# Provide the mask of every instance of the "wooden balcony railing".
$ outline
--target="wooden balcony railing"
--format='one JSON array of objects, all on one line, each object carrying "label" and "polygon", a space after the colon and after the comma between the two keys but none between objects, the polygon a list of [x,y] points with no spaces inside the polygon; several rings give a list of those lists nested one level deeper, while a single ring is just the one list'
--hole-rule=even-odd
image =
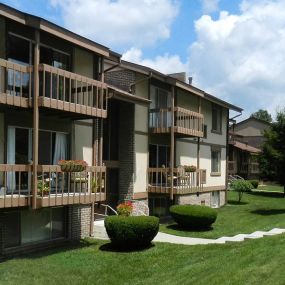
[{"label": "wooden balcony railing", "polygon": [[0,164],[0,208],[21,207],[30,205],[30,199],[32,191],[31,188],[31,181],[32,165],[16,165]]},{"label": "wooden balcony railing", "polygon": [[[37,207],[43,207],[74,204],[88,204],[97,201],[104,201],[106,198],[106,166],[87,166],[83,172],[62,172],[60,166],[56,165],[39,165],[37,171],[38,175],[37,200],[36,198]],[[0,167],[0,208],[18,207],[31,205],[33,191],[32,190],[32,176],[33,174],[31,165],[8,165],[2,164]]]},{"label": "wooden balcony railing", "polygon": [[[202,114],[195,112],[179,107],[174,107],[174,132],[181,135],[203,137],[204,133],[203,134],[204,117]],[[166,108],[164,109],[151,109],[149,115],[149,127],[151,132],[156,133],[170,133],[171,127],[172,117],[171,112],[171,108]]]},{"label": "wooden balcony railing", "polygon": [[[206,170],[199,169],[194,172],[185,172],[183,168],[174,168],[173,173],[173,194],[186,194],[199,192],[203,191],[203,185],[206,184]],[[148,192],[154,193],[169,194],[171,189],[171,168],[148,168]]]},{"label": "wooden balcony railing", "polygon": [[28,108],[29,106],[29,99],[31,99],[32,95],[31,77],[33,68],[30,66],[26,66],[11,62],[0,58],[0,104],[5,104],[19,107]]},{"label": "wooden balcony railing", "polygon": [[[39,106],[43,107],[56,109],[88,116],[107,118],[107,85],[102,82],[54,67],[44,64],[39,64],[39,84],[40,88],[39,93]],[[4,104],[26,108],[34,106],[32,101],[33,95],[32,77],[34,69],[34,66],[27,66],[8,61],[0,58],[0,104]]]},{"label": "wooden balcony railing", "polygon": [[102,82],[70,72],[44,64],[39,64],[40,78],[40,95],[39,106],[58,109],[70,112],[79,113],[84,115],[100,117],[107,117],[107,85]]}]

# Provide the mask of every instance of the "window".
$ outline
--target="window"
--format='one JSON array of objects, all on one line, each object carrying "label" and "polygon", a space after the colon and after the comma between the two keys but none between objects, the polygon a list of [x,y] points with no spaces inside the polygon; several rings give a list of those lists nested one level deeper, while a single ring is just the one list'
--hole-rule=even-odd
[{"label": "window", "polygon": [[211,152],[211,174],[214,175],[220,175],[221,171],[221,150],[219,149],[212,149]]},{"label": "window", "polygon": [[222,108],[220,106],[213,104],[212,107],[212,132],[222,133]]}]

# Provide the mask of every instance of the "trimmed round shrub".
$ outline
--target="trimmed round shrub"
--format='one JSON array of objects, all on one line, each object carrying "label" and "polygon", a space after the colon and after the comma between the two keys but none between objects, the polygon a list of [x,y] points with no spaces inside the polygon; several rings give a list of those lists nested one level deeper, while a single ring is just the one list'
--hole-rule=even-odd
[{"label": "trimmed round shrub", "polygon": [[170,207],[170,213],[173,218],[177,224],[178,223],[181,227],[188,228],[206,228],[211,226],[216,220],[217,216],[217,212],[216,210],[206,206],[194,205],[174,205]]},{"label": "trimmed round shrub", "polygon": [[150,244],[151,242],[157,234],[159,229],[159,220],[157,217],[149,216],[128,216],[130,217],[122,216],[108,216],[105,220],[105,225],[107,233],[112,243],[116,246],[122,248],[133,248],[144,247]]},{"label": "trimmed round shrub", "polygon": [[252,184],[253,188],[253,189],[257,189],[259,184],[259,181],[257,180],[247,180]]}]

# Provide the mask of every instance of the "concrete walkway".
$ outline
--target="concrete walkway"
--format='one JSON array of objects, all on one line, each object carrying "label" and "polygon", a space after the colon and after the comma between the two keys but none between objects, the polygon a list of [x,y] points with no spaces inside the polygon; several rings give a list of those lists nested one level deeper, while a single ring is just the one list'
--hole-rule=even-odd
[{"label": "concrete walkway", "polygon": [[[215,244],[224,244],[228,242],[240,242],[246,239],[254,239],[261,238],[265,236],[270,236],[285,233],[285,229],[275,228],[269,231],[257,231],[250,234],[238,234],[234,236],[230,237],[225,236],[217,239],[209,239],[199,238],[183,237],[169,234],[160,232],[156,236],[153,241],[156,242],[163,242],[175,244],[192,245]],[[94,221],[94,238],[99,239],[105,240],[109,240],[104,224],[104,220]]]}]

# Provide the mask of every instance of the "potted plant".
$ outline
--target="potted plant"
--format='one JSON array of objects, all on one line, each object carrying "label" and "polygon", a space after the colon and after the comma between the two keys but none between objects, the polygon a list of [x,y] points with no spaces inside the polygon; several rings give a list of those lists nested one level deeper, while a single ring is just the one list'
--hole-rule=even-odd
[{"label": "potted plant", "polygon": [[195,172],[197,170],[196,166],[192,165],[185,165],[184,168],[185,172]]},{"label": "potted plant", "polygon": [[41,196],[47,196],[49,194],[50,190],[48,183],[43,181],[38,181],[37,186],[38,194]]},{"label": "potted plant", "polygon": [[82,160],[61,160],[58,162],[58,166],[59,164],[61,168],[61,171],[66,172],[81,172],[85,170],[87,165],[88,165],[86,161]]}]

